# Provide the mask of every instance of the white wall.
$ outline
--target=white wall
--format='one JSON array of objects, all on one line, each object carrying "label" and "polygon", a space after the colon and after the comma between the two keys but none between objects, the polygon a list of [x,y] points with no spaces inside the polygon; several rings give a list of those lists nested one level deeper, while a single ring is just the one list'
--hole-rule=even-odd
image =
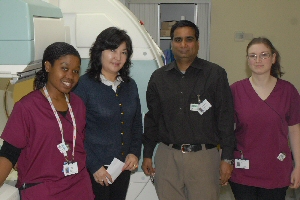
[{"label": "white wall", "polygon": [[[282,64],[286,73],[282,78],[292,82],[300,91],[300,74],[298,58],[299,52],[300,40],[299,36],[300,30],[300,11],[299,13],[300,4],[300,0],[290,0],[286,1],[278,0],[250,1],[232,0],[228,1],[218,0],[212,0],[210,52],[210,60],[224,67],[228,73],[229,83],[248,77],[245,55],[246,55],[245,49],[249,41],[239,42],[234,42],[234,31],[243,31],[247,33],[252,33],[255,37],[260,36],[264,36],[268,37],[279,51],[282,57]],[[4,114],[3,103],[3,96],[7,79],[0,79],[0,134],[6,122],[6,118]],[[125,0],[120,0],[123,4]],[[56,0],[48,0],[55,2]]]},{"label": "white wall", "polygon": [[[13,88],[10,84],[9,86],[6,93],[6,105],[4,99],[5,95],[5,91],[7,87],[7,83],[9,82],[9,79],[0,79],[0,135],[2,134],[2,130],[3,130],[7,120],[5,108],[6,107],[9,115],[13,107],[13,101],[12,90]],[[2,144],[2,140],[0,138],[0,144]]]},{"label": "white wall", "polygon": [[264,36],[269,38],[280,54],[282,58],[281,63],[286,74],[282,78],[293,83],[300,92],[300,85],[299,55],[300,39],[300,11],[299,13],[300,4],[300,0],[268,0],[260,1],[232,0],[212,0],[211,27],[210,60],[224,67],[228,73],[229,81],[231,83],[249,76],[248,69],[246,65],[246,47],[250,40],[239,42],[234,42],[234,31],[243,31],[246,33],[252,33],[254,37]]}]

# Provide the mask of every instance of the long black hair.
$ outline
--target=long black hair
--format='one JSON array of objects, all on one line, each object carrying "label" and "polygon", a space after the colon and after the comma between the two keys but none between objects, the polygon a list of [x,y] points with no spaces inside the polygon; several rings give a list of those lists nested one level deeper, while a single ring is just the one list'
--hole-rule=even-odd
[{"label": "long black hair", "polygon": [[63,42],[55,42],[47,47],[44,52],[43,56],[42,65],[42,69],[36,73],[36,75],[34,81],[34,90],[39,89],[40,89],[45,86],[48,80],[48,73],[45,68],[45,62],[47,61],[53,66],[55,61],[62,57],[63,56],[69,55],[73,55],[79,58],[80,62],[81,60],[81,59],[80,55],[76,49],[71,45],[67,43]]},{"label": "long black hair", "polygon": [[89,67],[86,72],[90,75],[89,76],[97,81],[101,81],[100,76],[102,68],[102,64],[101,57],[103,51],[106,50],[110,49],[112,50],[116,49],[124,42],[126,43],[127,57],[126,61],[123,67],[119,70],[120,75],[124,82],[128,82],[130,81],[130,77],[129,76],[130,71],[129,69],[132,63],[131,60],[131,56],[133,52],[131,39],[124,30],[121,30],[115,27],[109,27],[101,32],[97,37],[95,41],[90,49],[90,56]]},{"label": "long black hair", "polygon": [[260,37],[256,38],[253,38],[249,43],[247,46],[246,52],[248,56],[248,50],[252,45],[257,44],[263,44],[271,50],[271,53],[276,55],[274,64],[272,64],[270,73],[273,77],[278,78],[282,77],[284,73],[283,71],[282,73],[280,62],[281,58],[279,53],[277,50],[270,41],[270,40],[264,37]]}]

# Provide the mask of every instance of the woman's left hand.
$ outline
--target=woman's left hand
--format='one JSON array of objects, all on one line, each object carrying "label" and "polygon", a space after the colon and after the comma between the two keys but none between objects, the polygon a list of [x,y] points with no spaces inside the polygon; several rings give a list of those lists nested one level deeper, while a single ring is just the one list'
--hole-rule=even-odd
[{"label": "woman's left hand", "polygon": [[123,166],[122,171],[126,170],[133,171],[137,169],[138,167],[138,158],[133,154],[128,154],[126,157],[125,161],[125,165]]},{"label": "woman's left hand", "polygon": [[300,185],[300,166],[297,167],[297,165],[293,170],[291,176],[291,181],[290,188],[292,188],[297,189]]},{"label": "woman's left hand", "polygon": [[295,124],[297,125],[289,126],[289,139],[291,148],[293,155],[295,166],[292,172],[291,177],[291,181],[290,179],[291,185],[290,183],[290,188],[298,188],[300,185],[300,124]]}]

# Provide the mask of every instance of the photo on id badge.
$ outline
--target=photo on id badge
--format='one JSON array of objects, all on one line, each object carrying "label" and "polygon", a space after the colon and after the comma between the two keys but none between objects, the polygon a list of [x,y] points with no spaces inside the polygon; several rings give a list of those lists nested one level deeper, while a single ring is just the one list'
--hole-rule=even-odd
[{"label": "photo on id badge", "polygon": [[243,159],[235,159],[235,168],[245,169],[249,169],[249,160]]},{"label": "photo on id badge", "polygon": [[70,172],[70,167],[68,166],[65,168],[65,171],[68,175]]},{"label": "photo on id badge", "polygon": [[71,175],[70,174],[70,167],[68,163],[65,163],[63,166],[63,171],[65,176]]}]

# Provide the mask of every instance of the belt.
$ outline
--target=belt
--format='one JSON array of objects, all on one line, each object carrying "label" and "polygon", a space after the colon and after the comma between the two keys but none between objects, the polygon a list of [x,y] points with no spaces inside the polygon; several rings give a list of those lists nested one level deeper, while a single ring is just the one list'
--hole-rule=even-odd
[{"label": "belt", "polygon": [[162,142],[166,145],[175,149],[180,150],[183,152],[181,153],[196,152],[202,150],[211,149],[216,147],[216,145],[210,144],[169,144]]},{"label": "belt", "polygon": [[20,190],[24,190],[39,184],[41,183],[25,183],[18,189]]}]

